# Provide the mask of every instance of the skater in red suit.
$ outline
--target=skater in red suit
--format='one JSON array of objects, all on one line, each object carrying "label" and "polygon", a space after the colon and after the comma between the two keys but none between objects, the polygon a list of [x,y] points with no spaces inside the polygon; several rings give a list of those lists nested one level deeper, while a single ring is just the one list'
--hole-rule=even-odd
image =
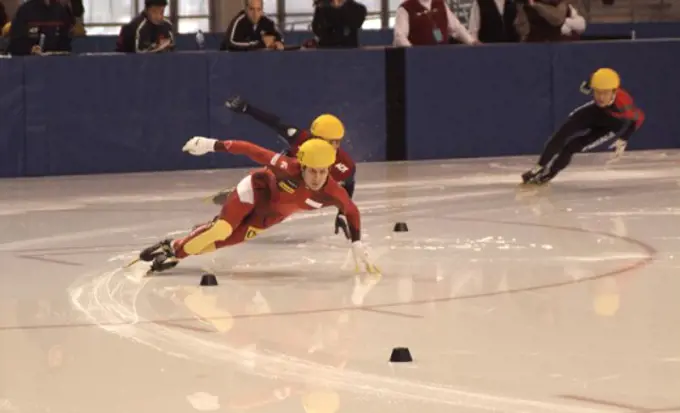
[{"label": "skater in red suit", "polygon": [[[329,114],[322,114],[315,119],[309,129],[301,129],[281,122],[279,117],[254,106],[237,95],[226,101],[225,105],[234,112],[246,114],[275,131],[280,137],[284,138],[289,149],[284,153],[288,156],[295,156],[300,145],[312,138],[318,138],[328,141],[337,149],[336,160],[330,170],[330,174],[346,191],[351,198],[354,192],[356,165],[347,152],[343,150],[340,146],[345,134],[344,124],[336,116]],[[346,217],[338,211],[335,222],[335,234],[342,230],[346,237],[350,238]],[[233,188],[215,194],[211,201],[215,204],[221,206]]]},{"label": "skater in red suit", "polygon": [[298,211],[313,210],[329,206],[336,206],[347,219],[355,263],[364,267],[370,274],[380,271],[371,262],[361,241],[360,226],[360,213],[343,188],[330,176],[329,169],[336,161],[336,150],[332,145],[322,139],[311,139],[300,145],[296,158],[278,154],[245,141],[230,140],[222,141],[201,137],[194,137],[185,144],[183,150],[197,156],[216,151],[245,155],[256,162],[269,167],[257,171],[243,178],[227,198],[219,215],[211,222],[197,227],[186,237],[174,240],[167,239],[153,245],[141,252],[138,259],[152,263],[151,272],[160,272],[174,267],[186,256],[204,254],[226,246],[237,244],[252,238],[262,231],[277,224]]},{"label": "skater in red suit", "polygon": [[623,155],[629,139],[642,125],[645,117],[643,111],[636,107],[630,94],[620,87],[621,82],[618,73],[608,68],[601,68],[592,75],[589,84],[585,82],[581,87],[582,92],[593,95],[593,100],[575,109],[560,128],[547,143],[536,166],[522,175],[523,184],[543,184],[549,182],[562,170],[567,167],[575,153],[588,151],[609,141],[616,139],[610,147],[615,149],[615,158]]}]

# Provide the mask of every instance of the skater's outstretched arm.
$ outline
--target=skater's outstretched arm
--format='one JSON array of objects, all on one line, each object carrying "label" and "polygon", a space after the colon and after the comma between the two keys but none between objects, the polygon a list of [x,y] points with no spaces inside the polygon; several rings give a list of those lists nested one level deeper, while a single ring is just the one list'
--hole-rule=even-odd
[{"label": "skater's outstretched arm", "polygon": [[223,141],[216,141],[214,144],[214,150],[218,152],[227,152],[240,155],[245,155],[253,161],[262,165],[270,166],[290,173],[296,173],[296,167],[299,171],[299,165],[296,159],[272,151],[247,141],[237,140],[227,140]]},{"label": "skater's outstretched arm", "polygon": [[196,136],[185,143],[182,150],[193,155],[198,156],[213,152],[228,152],[234,154],[245,155],[255,162],[263,165],[267,165],[286,172],[295,173],[299,171],[299,164],[296,159],[274,152],[249,142],[238,140],[229,140],[221,141],[216,139]]}]

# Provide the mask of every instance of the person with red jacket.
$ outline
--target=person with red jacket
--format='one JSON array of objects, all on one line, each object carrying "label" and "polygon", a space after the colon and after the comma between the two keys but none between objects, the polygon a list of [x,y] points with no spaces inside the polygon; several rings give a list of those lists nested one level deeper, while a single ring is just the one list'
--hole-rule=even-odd
[{"label": "person with red jacket", "polygon": [[[290,146],[285,154],[289,156],[295,156],[300,145],[312,138],[320,138],[330,143],[337,150],[336,159],[330,170],[331,175],[346,191],[350,198],[354,195],[356,166],[349,154],[340,147],[345,134],[344,124],[336,116],[329,114],[322,114],[315,119],[309,129],[302,129],[282,122],[279,117],[254,106],[239,96],[235,96],[225,101],[225,106],[237,113],[247,114],[254,119],[275,131]],[[346,238],[350,238],[346,217],[339,211],[335,221],[335,234],[342,230]],[[221,207],[233,188],[230,188],[219,193],[212,197],[212,202]]]},{"label": "person with red jacket", "polygon": [[404,47],[426,45],[438,45],[449,44],[449,38],[451,37],[465,44],[474,44],[478,43],[452,12],[444,0],[406,0],[397,8],[394,29],[394,46],[400,46]]},{"label": "person with red jacket", "polygon": [[593,95],[593,99],[572,111],[566,121],[553,135],[547,143],[536,166],[522,175],[523,184],[544,184],[550,181],[562,170],[567,167],[575,153],[588,151],[616,138],[616,141],[609,147],[615,149],[615,159],[622,156],[630,138],[643,124],[645,117],[644,112],[636,106],[630,94],[620,87],[621,81],[617,72],[609,68],[601,68],[592,74],[590,81],[581,85],[582,92]]},{"label": "person with red jacket", "polygon": [[183,151],[198,156],[217,151],[245,155],[259,164],[269,166],[246,176],[229,195],[220,212],[212,221],[194,228],[188,236],[174,240],[168,239],[156,243],[140,252],[138,260],[152,263],[149,273],[164,271],[173,268],[183,259],[189,256],[205,254],[227,246],[238,244],[253,238],[263,231],[281,222],[297,212],[321,209],[328,206],[336,206],[347,219],[354,259],[358,269],[362,265],[368,273],[379,273],[378,269],[369,259],[368,254],[361,241],[360,212],[347,193],[330,174],[329,168],[336,162],[336,149],[323,139],[311,139],[300,145],[294,158],[274,152],[245,141],[231,140],[222,141],[203,137],[194,137],[184,145]]}]

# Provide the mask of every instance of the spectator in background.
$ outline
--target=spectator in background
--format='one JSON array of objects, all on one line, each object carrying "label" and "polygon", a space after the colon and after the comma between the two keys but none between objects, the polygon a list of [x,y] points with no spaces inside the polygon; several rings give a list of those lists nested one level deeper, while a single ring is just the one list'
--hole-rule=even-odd
[{"label": "spectator in background", "polygon": [[86,34],[84,25],[83,21],[84,11],[83,0],[61,0],[63,4],[69,8],[74,19],[74,26],[72,32],[73,36],[83,36]]},{"label": "spectator in background", "polygon": [[9,21],[8,15],[7,15],[4,4],[0,1],[0,29],[1,27],[4,31],[4,28]]},{"label": "spectator in background", "polygon": [[4,54],[7,49],[9,41],[9,32],[11,27],[11,23],[9,22],[8,17],[5,10],[4,4],[0,1],[0,27],[1,31],[0,40],[0,54]]},{"label": "spectator in background", "polygon": [[318,47],[323,48],[355,48],[359,47],[359,41],[358,34],[365,20],[367,14],[367,10],[365,6],[353,0],[318,0],[315,5],[315,10],[312,25],[312,29],[316,37]]},{"label": "spectator in background", "polygon": [[468,29],[471,35],[476,39],[484,43],[519,42],[519,37],[515,28],[514,23],[517,12],[516,0],[474,0],[470,12]]},{"label": "spectator in background", "polygon": [[449,36],[466,44],[474,44],[478,43],[450,10],[443,0],[405,0],[397,9],[394,30],[394,45],[403,47],[427,45],[449,44]]},{"label": "spectator in background", "polygon": [[11,23],[10,38],[8,52],[13,55],[24,55],[50,53],[67,53],[71,51],[71,31],[74,25],[74,19],[69,9],[60,2],[48,0],[29,0],[19,6]]},{"label": "spectator in background", "polygon": [[284,50],[282,34],[277,30],[275,22],[263,14],[263,5],[262,0],[247,0],[245,4],[245,9],[235,16],[228,27],[224,38],[220,46],[220,50],[237,51],[246,51],[267,49],[270,50]]},{"label": "spectator in background", "polygon": [[561,28],[561,32],[564,40],[579,40],[581,35],[585,32],[586,26],[586,22],[584,17],[578,12],[577,7],[570,3],[568,6],[567,17],[564,23]]},{"label": "spectator in background", "polygon": [[519,35],[521,42],[555,42],[563,40],[562,31],[562,27],[566,21],[569,5],[563,0],[523,0],[523,2],[518,4],[515,26]]},{"label": "spectator in background", "polygon": [[158,53],[173,51],[175,46],[175,41],[172,24],[164,17],[165,10],[167,6],[167,0],[145,0],[145,10],[127,24],[122,27],[116,45],[116,51],[123,53]]}]

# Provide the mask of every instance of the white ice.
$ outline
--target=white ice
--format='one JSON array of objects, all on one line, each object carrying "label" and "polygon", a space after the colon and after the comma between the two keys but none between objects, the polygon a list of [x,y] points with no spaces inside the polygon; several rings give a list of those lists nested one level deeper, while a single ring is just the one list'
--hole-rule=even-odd
[{"label": "white ice", "polygon": [[[167,274],[143,278],[144,266],[120,269],[142,248],[163,237],[176,237],[217,214],[217,208],[201,199],[236,182],[246,170],[232,170],[0,180],[0,412],[180,412],[203,411],[404,413],[475,412],[680,412],[680,317],[678,263],[680,199],[680,151],[629,152],[619,163],[606,164],[608,154],[582,155],[549,186],[534,192],[517,188],[518,174],[531,167],[535,157],[526,157],[359,165],[356,199],[361,211],[364,238],[383,273],[381,278],[358,274],[345,265],[349,243],[333,233],[334,210],[300,214],[244,244],[185,261]],[[413,353],[413,363],[388,363],[391,349],[406,346]],[[199,287],[200,275],[207,272],[217,274],[219,287]],[[407,222],[409,233],[392,232],[395,222]]]}]

